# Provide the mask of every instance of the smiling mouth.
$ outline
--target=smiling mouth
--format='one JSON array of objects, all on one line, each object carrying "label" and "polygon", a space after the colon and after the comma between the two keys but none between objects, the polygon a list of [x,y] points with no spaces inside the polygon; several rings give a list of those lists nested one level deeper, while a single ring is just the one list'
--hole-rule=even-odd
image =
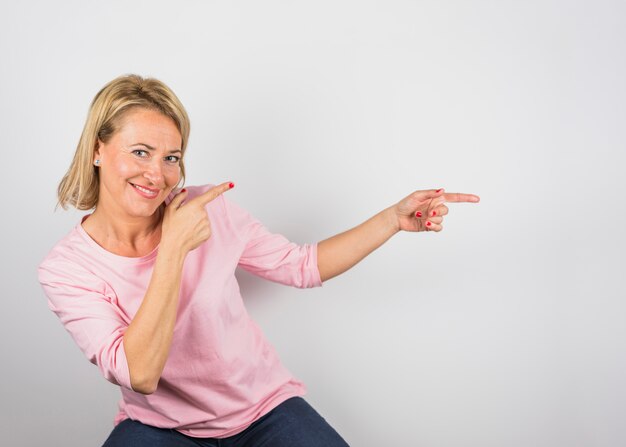
[{"label": "smiling mouth", "polygon": [[156,197],[159,193],[159,189],[151,189],[144,186],[139,185],[135,184],[129,182],[140,195],[147,198],[152,198]]}]

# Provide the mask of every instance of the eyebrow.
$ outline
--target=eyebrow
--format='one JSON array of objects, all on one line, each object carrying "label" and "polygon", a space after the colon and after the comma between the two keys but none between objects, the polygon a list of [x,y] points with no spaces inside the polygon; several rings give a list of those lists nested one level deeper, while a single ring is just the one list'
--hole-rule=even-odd
[{"label": "eyebrow", "polygon": [[[135,146],[139,145],[143,146],[152,151],[156,151],[157,150],[153,147],[145,143],[136,143],[131,145],[131,146]],[[182,150],[180,149],[174,149],[168,152],[171,154],[176,153],[176,152],[180,152],[182,155]]]}]

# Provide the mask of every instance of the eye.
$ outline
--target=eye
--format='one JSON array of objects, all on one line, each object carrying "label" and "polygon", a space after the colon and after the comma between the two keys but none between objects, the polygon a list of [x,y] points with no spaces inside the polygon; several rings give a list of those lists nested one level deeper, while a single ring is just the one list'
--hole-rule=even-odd
[{"label": "eye", "polygon": [[180,157],[172,155],[165,157],[165,160],[171,163],[177,163],[180,161]]},{"label": "eye", "polygon": [[140,149],[136,149],[131,152],[139,157],[144,158],[148,156],[148,152],[145,150]]}]

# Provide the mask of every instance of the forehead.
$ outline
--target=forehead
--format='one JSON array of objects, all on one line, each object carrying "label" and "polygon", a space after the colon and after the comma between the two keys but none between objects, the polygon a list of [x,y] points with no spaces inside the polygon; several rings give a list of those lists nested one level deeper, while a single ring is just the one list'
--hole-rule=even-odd
[{"label": "forehead", "polygon": [[128,111],[121,117],[119,130],[115,134],[127,144],[144,143],[156,146],[167,146],[168,150],[174,147],[180,148],[182,140],[181,135],[174,121],[169,117],[157,111],[144,108],[136,108]]}]

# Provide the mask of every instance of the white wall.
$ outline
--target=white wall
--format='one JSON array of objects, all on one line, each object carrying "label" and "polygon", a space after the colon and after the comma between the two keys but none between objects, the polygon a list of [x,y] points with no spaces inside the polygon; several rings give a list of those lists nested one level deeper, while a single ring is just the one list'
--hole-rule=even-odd
[{"label": "white wall", "polygon": [[3,306],[0,328],[1,368],[0,403],[3,445],[99,446],[110,432],[119,394],[82,355],[45,303],[34,269],[53,244],[74,226],[82,213],[54,211],[56,186],[71,160],[91,99],[104,84],[120,74],[132,72],[161,78],[180,96],[193,121],[187,162],[190,184],[232,180],[238,185],[229,195],[270,227],[298,242],[318,241],[352,226],[415,190],[436,187],[481,195],[481,204],[452,204],[442,233],[400,234],[351,271],[315,290],[289,289],[241,274],[242,289],[250,310],[280,352],[285,364],[310,387],[307,399],[354,446],[614,446],[626,444],[624,285],[626,207],[624,174],[626,105],[626,3],[619,1],[455,1],[153,2],[3,2],[0,8],[0,106],[3,208],[1,222]]}]

